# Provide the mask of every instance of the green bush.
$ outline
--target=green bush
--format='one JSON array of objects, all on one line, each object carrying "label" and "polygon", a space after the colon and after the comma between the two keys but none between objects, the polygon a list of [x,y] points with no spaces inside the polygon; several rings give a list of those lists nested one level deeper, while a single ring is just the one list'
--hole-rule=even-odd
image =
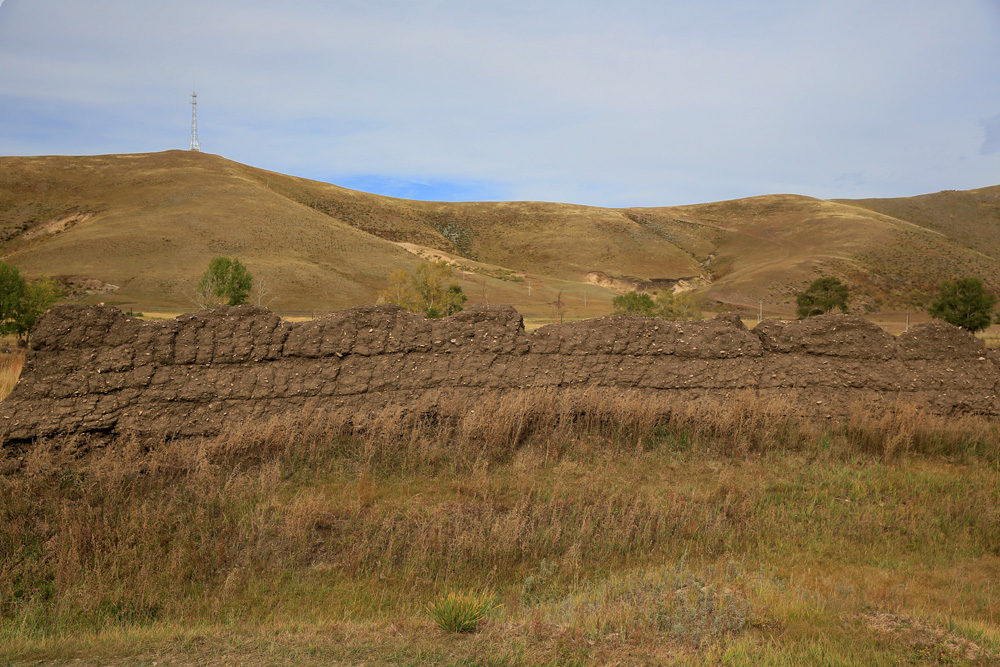
[{"label": "green bush", "polygon": [[685,321],[702,319],[702,313],[698,301],[690,292],[680,293],[675,293],[669,290],[665,290],[658,294],[656,301],[657,307],[656,315],[663,319],[674,321]]},{"label": "green bush", "polygon": [[615,314],[634,314],[652,316],[657,306],[649,294],[634,291],[617,297],[612,300],[612,304],[615,310]]}]

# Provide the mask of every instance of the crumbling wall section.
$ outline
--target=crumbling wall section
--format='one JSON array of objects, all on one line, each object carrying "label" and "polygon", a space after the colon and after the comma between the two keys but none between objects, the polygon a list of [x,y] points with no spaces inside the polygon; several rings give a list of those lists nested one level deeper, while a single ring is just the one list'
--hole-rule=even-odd
[{"label": "crumbling wall section", "polygon": [[38,323],[19,385],[0,406],[0,437],[6,442],[70,433],[130,431],[172,435],[211,435],[235,420],[266,418],[294,411],[351,406],[362,409],[432,400],[436,396],[517,390],[598,387],[655,393],[689,401],[705,396],[720,399],[740,390],[783,396],[801,416],[842,419],[854,404],[877,406],[905,400],[938,414],[969,413],[997,417],[1000,362],[972,335],[943,323],[923,324],[896,338],[861,318],[830,315],[797,322],[765,321],[750,331],[732,314],[705,321],[676,323],[639,316],[617,316],[545,327],[526,334],[519,314],[510,307],[472,308],[446,319],[429,320],[394,306],[362,306],[303,323],[287,323],[266,309],[247,306],[217,308],[163,321],[142,321],[109,307],[68,305],[54,308]]}]

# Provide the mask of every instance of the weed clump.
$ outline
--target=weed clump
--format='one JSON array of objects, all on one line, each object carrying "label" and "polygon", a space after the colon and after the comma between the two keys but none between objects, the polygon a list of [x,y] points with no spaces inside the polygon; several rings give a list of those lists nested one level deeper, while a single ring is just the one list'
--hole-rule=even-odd
[{"label": "weed clump", "polygon": [[450,593],[444,598],[431,602],[427,608],[436,624],[443,630],[448,632],[463,633],[475,632],[491,613],[501,606],[494,594],[486,591],[476,592]]}]

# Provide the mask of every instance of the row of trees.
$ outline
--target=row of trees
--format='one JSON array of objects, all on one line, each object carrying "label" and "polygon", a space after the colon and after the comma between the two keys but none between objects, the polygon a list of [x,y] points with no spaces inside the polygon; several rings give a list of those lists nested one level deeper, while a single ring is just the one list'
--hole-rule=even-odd
[{"label": "row of trees", "polygon": [[[399,270],[390,276],[388,289],[379,292],[379,302],[399,305],[432,318],[446,317],[462,310],[467,298],[453,273],[452,265],[444,261],[422,262],[412,275]],[[927,309],[931,316],[973,332],[987,328],[993,321],[997,296],[987,292],[980,278],[967,277],[941,283],[938,296]],[[0,263],[0,296],[10,294],[0,305],[0,319],[8,331],[26,336],[37,317],[53,303],[58,294],[52,281],[26,283],[13,267]],[[239,305],[247,302],[255,281],[239,259],[225,257],[213,258],[197,286],[197,295],[204,305]],[[663,290],[655,296],[636,291],[615,297],[612,302],[615,313],[647,315],[675,321],[700,319],[703,314],[693,294]],[[796,293],[797,314],[800,319],[825,314],[836,309],[848,313],[849,288],[835,277],[825,276],[814,280],[804,291]]]},{"label": "row of trees", "polygon": [[698,302],[691,293],[675,293],[665,290],[658,293],[655,300],[649,294],[635,291],[616,297],[611,301],[615,314],[633,314],[653,316],[668,320],[677,321],[701,319],[702,315]]},{"label": "row of trees", "polygon": [[[445,261],[422,262],[412,275],[399,270],[390,276],[388,289],[378,292],[378,302],[399,305],[432,318],[445,317],[461,311],[467,298],[454,275],[452,266]],[[937,297],[927,309],[931,316],[973,332],[987,328],[993,321],[997,297],[987,291],[979,278],[966,277],[942,283]],[[238,305],[247,302],[254,282],[248,270],[238,259],[215,257],[198,283],[197,294],[204,305]],[[646,293],[635,291],[615,297],[612,302],[615,314],[640,314],[675,321],[700,319],[702,315],[698,300],[691,294],[663,290],[654,297]],[[795,293],[798,318],[803,319],[837,310],[848,313],[849,288],[836,277],[825,276],[814,280],[804,291]],[[46,301],[44,295],[51,292],[46,282],[22,287],[26,312],[31,313],[31,303],[45,304],[42,313],[54,299]],[[26,325],[14,322],[34,322],[29,315],[18,316],[8,315],[2,320],[22,329]],[[17,276],[16,269],[1,264],[7,273],[0,272],[0,284],[12,270]],[[0,315],[7,314],[0,308]]]},{"label": "row of trees", "polygon": [[[942,282],[938,295],[926,310],[932,317],[973,332],[985,329],[993,322],[997,297],[987,291],[981,279],[970,277]],[[697,302],[690,293],[674,294],[667,291],[659,293],[655,299],[647,293],[634,291],[614,298],[612,302],[616,314],[635,314],[659,317],[670,320],[682,320],[699,319],[701,315]],[[815,280],[804,290],[795,294],[798,318],[803,319],[838,310],[848,313],[849,288],[835,277],[825,276]],[[1000,324],[1000,314],[996,321]]]},{"label": "row of trees", "polygon": [[[975,333],[988,327],[993,321],[997,297],[987,291],[980,278],[964,277],[955,280],[942,282],[937,296],[926,310],[933,317]],[[848,309],[849,289],[838,278],[828,276],[817,279],[805,290],[796,294],[797,312],[800,319],[826,313],[836,308],[846,313]]]},{"label": "row of trees", "polygon": [[[443,261],[423,262],[412,276],[400,270],[391,276],[389,289],[379,293],[379,302],[396,304],[433,318],[444,317],[462,310],[466,297],[454,276],[450,265]],[[38,318],[52,306],[62,293],[52,280],[26,281],[16,268],[0,261],[0,335],[16,334],[21,342],[26,343],[31,330]],[[256,282],[248,270],[237,258],[214,257],[195,288],[195,300],[199,306],[240,305],[247,303]]]},{"label": "row of trees", "polygon": [[[443,261],[433,261],[420,264],[413,275],[398,270],[389,277],[389,289],[379,292],[379,303],[388,303],[400,305],[414,312],[420,312],[431,318],[445,317],[462,310],[466,297],[454,276],[451,265]],[[195,302],[202,307],[211,307],[221,305],[241,305],[247,303],[256,285],[259,294],[262,288],[239,259],[220,256],[212,259],[197,285],[195,292]]]},{"label": "row of trees", "polygon": [[[15,335],[22,346],[28,343],[31,330],[39,318],[62,296],[62,291],[52,279],[28,281],[22,276],[17,268],[4,262],[0,262],[0,335]],[[196,299],[203,307],[223,304],[238,305],[246,303],[253,287],[253,279],[246,267],[238,260],[225,257],[217,257],[212,259],[196,288]]]},{"label": "row of trees", "polygon": [[[664,319],[677,321],[698,319],[702,317],[701,310],[695,297],[689,293],[674,293],[670,291],[661,291],[653,298],[650,294],[636,291],[613,298],[612,303],[615,314],[632,314],[654,316]],[[815,281],[804,291],[796,294],[797,312],[800,319],[823,314],[838,308],[845,314],[848,310],[847,304],[849,293],[848,288],[835,277],[823,277]]]},{"label": "row of trees", "polygon": [[[379,292],[379,303],[396,304],[432,318],[446,317],[462,310],[466,297],[453,273],[452,266],[443,260],[421,263],[412,275],[400,270],[390,275],[389,289]],[[36,321],[62,294],[52,280],[26,281],[16,268],[0,261],[0,335],[16,334],[21,343],[26,342]],[[979,278],[966,277],[942,282],[938,296],[927,309],[931,316],[973,332],[987,328],[993,321],[997,297],[987,291]],[[196,289],[196,299],[203,306],[246,304],[254,286],[254,278],[237,258],[217,257],[211,260]],[[616,314],[634,314],[654,316],[669,320],[691,320],[703,317],[698,302],[692,294],[663,290],[654,298],[649,294],[636,291],[615,297],[612,302]],[[838,278],[827,276],[814,280],[804,291],[796,293],[797,313],[800,319],[823,314],[836,309],[848,313],[849,289]]]}]

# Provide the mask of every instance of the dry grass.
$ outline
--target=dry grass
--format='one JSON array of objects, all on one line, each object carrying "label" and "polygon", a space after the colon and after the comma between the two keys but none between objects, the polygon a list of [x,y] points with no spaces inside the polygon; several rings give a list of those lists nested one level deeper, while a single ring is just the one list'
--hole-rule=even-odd
[{"label": "dry grass", "polygon": [[[677,406],[625,394],[592,391],[573,394],[527,392],[468,403],[456,401],[416,411],[334,412],[322,417],[237,425],[217,439],[148,442],[126,436],[110,443],[64,440],[40,442],[0,479],[0,655],[19,660],[80,656],[110,661],[140,656],[206,663],[235,652],[242,663],[269,662],[287,654],[302,663],[563,665],[642,662],[800,664],[821,653],[846,664],[890,663],[971,643],[983,665],[1000,647],[998,588],[1000,577],[1000,437],[994,425],[971,419],[946,421],[903,408],[886,417],[857,414],[845,428],[826,432],[786,419],[784,406],[745,395],[724,403]],[[478,634],[455,643],[434,632],[427,605],[454,590],[495,590],[502,606]],[[917,620],[935,631],[921,634],[875,631],[865,619],[882,612]]]},{"label": "dry grass", "polygon": [[24,364],[25,356],[24,350],[10,353],[0,353],[0,401],[11,393],[19,378]]}]

